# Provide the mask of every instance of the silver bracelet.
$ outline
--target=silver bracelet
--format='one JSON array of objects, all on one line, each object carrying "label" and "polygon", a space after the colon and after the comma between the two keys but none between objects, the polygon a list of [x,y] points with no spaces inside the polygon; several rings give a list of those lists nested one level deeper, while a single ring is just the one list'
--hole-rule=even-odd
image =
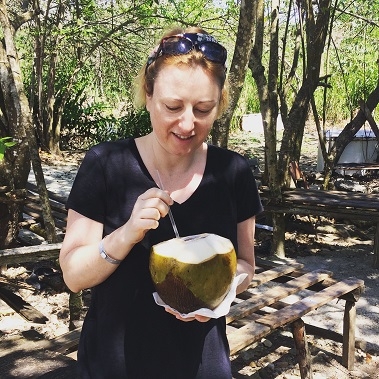
[{"label": "silver bracelet", "polygon": [[103,243],[104,239],[102,239],[99,244],[99,250],[100,256],[108,262],[112,264],[118,265],[119,264],[123,261],[122,260],[118,260],[111,257],[107,254],[104,248],[104,247]]}]

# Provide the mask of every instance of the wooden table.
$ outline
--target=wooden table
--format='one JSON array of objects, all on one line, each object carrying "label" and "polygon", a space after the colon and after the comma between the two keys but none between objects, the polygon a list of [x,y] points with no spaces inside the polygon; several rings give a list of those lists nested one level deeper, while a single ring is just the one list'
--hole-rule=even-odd
[{"label": "wooden table", "polygon": [[357,220],[370,221],[376,223],[376,230],[374,240],[374,257],[373,268],[379,268],[379,196],[376,194],[367,194],[351,192],[337,191],[326,191],[298,188],[284,191],[282,195],[283,198],[281,202],[276,202],[269,198],[269,193],[265,190],[262,195],[262,199],[265,211],[277,213],[304,215],[319,215],[331,218],[340,218],[351,220]]}]

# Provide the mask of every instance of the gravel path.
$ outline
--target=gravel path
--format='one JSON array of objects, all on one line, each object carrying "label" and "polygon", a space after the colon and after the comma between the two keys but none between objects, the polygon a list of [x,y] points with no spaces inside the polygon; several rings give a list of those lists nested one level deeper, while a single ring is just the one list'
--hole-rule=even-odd
[{"label": "gravel path", "polygon": [[[77,154],[66,160],[53,160],[48,156],[42,156],[43,161],[42,166],[45,181],[47,189],[61,196],[68,196],[70,191],[78,169],[78,165],[82,158],[83,154]],[[35,176],[32,169],[29,174],[28,181],[35,184]]]}]

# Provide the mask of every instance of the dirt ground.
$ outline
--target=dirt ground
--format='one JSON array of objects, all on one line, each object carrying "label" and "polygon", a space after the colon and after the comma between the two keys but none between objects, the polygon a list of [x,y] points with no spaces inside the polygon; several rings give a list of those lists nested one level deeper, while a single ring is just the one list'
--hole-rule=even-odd
[{"label": "dirt ground", "polygon": [[[379,270],[372,268],[373,255],[372,251],[374,226],[369,223],[352,224],[346,220],[316,219],[304,217],[291,217],[287,222],[286,245],[286,261],[303,263],[305,269],[325,269],[333,272],[336,279],[354,276],[365,280],[365,291],[357,304],[357,347],[355,353],[356,360],[354,370],[349,372],[341,364],[342,344],[316,336],[307,335],[313,362],[312,366],[314,379],[352,378],[361,379],[379,379]],[[11,288],[48,318],[46,324],[35,324],[26,321],[0,300],[0,351],[2,343],[21,338],[37,340],[46,338],[50,339],[69,331],[68,293],[59,289],[59,280],[52,289],[50,278],[56,274],[56,270],[50,265],[48,269],[39,263],[9,267],[4,270],[1,276],[18,282]],[[233,378],[274,379],[291,379],[300,377],[293,341],[289,330],[281,330],[271,335],[257,344],[245,349],[237,355],[232,357]],[[45,178],[48,188],[57,193],[67,194],[71,186],[81,155],[67,155],[58,161],[48,156],[42,156]],[[342,333],[343,304],[336,301],[304,317],[304,322]],[[239,131],[231,137],[231,148],[252,156],[262,157],[263,136]],[[315,134],[307,132],[300,166],[306,171],[315,173],[317,158],[317,140]],[[256,254],[263,258],[268,258],[270,243],[270,232],[257,228],[256,241]]]},{"label": "dirt ground", "polygon": [[[286,222],[286,261],[302,263],[307,270],[322,269],[331,271],[337,280],[353,276],[365,280],[365,290],[357,304],[356,357],[354,370],[349,372],[341,364],[342,344],[316,336],[308,335],[308,340],[312,357],[313,378],[337,379],[379,379],[379,269],[372,268],[373,258],[373,243],[375,228],[374,223],[360,222],[352,223],[348,220],[338,220],[323,218],[292,216]],[[233,362],[234,378],[274,379],[291,379],[300,377],[291,331],[283,330],[272,335],[253,348],[240,353]],[[343,311],[343,304],[336,301],[311,313],[303,318],[305,323],[342,333]],[[312,185],[316,188],[323,176],[317,170],[317,158],[318,142],[316,133],[309,128],[304,137],[300,167],[307,176],[320,178]],[[245,133],[236,133],[231,139],[231,147],[249,157],[256,157],[263,163],[263,134]],[[271,234],[265,230],[256,229],[256,255],[269,258]],[[371,192],[376,192],[378,185],[378,178],[375,174],[368,177],[360,177],[358,181],[364,185]],[[356,182],[358,178],[342,178],[350,182]],[[266,220],[257,220],[263,224]]]}]

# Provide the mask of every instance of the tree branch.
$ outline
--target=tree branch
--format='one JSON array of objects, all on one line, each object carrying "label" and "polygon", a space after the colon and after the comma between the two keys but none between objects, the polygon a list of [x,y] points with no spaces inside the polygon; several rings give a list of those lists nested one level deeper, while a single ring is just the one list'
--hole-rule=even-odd
[{"label": "tree branch", "polygon": [[336,10],[344,14],[354,17],[354,18],[362,20],[371,25],[377,27],[379,27],[379,24],[372,20],[370,20],[362,16],[355,14],[352,13],[342,9],[338,8]]},{"label": "tree branch", "polygon": [[36,9],[32,11],[28,11],[21,14],[15,14],[14,12],[10,12],[12,15],[13,20],[11,21],[13,29],[16,31],[24,24],[32,20],[36,16],[37,16],[42,13],[41,9]]}]

